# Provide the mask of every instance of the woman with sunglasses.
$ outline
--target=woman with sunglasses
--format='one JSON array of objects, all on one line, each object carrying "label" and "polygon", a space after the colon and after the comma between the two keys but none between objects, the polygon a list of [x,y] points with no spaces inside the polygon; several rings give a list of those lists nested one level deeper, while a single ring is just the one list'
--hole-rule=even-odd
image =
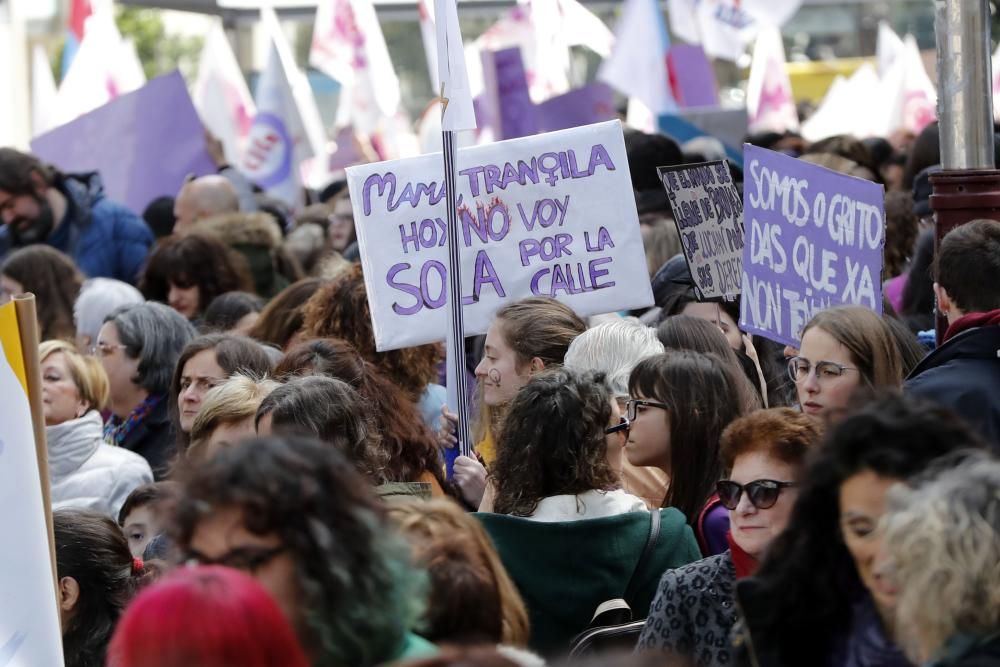
[{"label": "woman with sunglasses", "polygon": [[875,312],[861,306],[843,306],[819,312],[809,322],[803,331],[798,355],[789,360],[789,375],[795,383],[801,410],[808,415],[827,420],[837,417],[846,407],[852,396],[859,387],[899,387],[903,381],[902,360],[890,329]]},{"label": "woman with sunglasses", "polygon": [[891,634],[896,620],[897,593],[877,567],[882,546],[882,522],[888,489],[932,468],[943,470],[946,464],[938,459],[963,449],[983,447],[977,436],[953,414],[931,402],[890,392],[864,399],[862,406],[831,428],[803,475],[786,529],[772,541],[756,575],[736,582],[736,600],[741,619],[733,633],[734,665],[768,667],[905,667],[910,665]]},{"label": "woman with sunglasses", "polygon": [[721,456],[730,477],[717,483],[716,488],[722,504],[728,510],[731,529],[726,535],[729,550],[664,574],[639,641],[638,650],[665,652],[689,659],[698,667],[728,666],[732,661],[728,638],[737,617],[734,602],[736,580],[752,574],[761,555],[774,537],[784,529],[796,497],[796,488],[807,454],[819,442],[820,430],[816,421],[789,408],[758,411],[736,420],[726,428],[721,439]]}]

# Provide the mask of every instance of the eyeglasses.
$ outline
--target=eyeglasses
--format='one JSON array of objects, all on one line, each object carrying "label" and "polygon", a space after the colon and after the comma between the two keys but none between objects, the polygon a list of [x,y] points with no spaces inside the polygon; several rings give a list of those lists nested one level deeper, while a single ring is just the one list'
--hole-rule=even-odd
[{"label": "eyeglasses", "polygon": [[197,552],[190,553],[184,561],[189,565],[218,565],[232,568],[253,574],[267,564],[286,549],[285,545],[279,545],[268,549],[247,547],[234,549],[213,560]]},{"label": "eyeglasses", "polygon": [[99,354],[100,356],[105,357],[110,356],[116,349],[127,349],[127,346],[123,344],[112,344],[104,342],[99,342],[87,349],[90,356],[95,356]]},{"label": "eyeglasses", "polygon": [[606,436],[609,435],[624,431],[628,431],[630,424],[629,419],[622,417],[619,424],[606,428],[604,432]]},{"label": "eyeglasses", "polygon": [[[817,381],[822,382],[831,380],[840,377],[847,371],[858,371],[857,368],[847,366],[831,361],[818,361],[815,365],[815,372]],[[788,361],[788,372],[791,379],[796,383],[805,381],[808,377],[813,367],[809,361],[801,357],[794,357]]]},{"label": "eyeglasses", "polygon": [[758,509],[769,509],[775,505],[781,493],[782,489],[796,486],[791,482],[784,482],[766,479],[758,479],[743,485],[731,480],[722,480],[717,482],[716,490],[724,507],[729,510],[735,510],[739,504],[742,495],[745,490],[751,504]]},{"label": "eyeglasses", "polygon": [[635,421],[638,415],[639,408],[653,407],[665,410],[669,410],[669,406],[662,403],[641,399],[629,399],[626,403],[626,418],[628,422]]}]

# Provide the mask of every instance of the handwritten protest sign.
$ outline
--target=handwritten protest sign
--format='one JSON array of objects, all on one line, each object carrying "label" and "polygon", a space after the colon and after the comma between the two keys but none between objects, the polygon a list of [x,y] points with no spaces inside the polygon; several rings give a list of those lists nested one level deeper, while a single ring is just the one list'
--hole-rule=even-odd
[{"label": "handwritten protest sign", "polygon": [[884,242],[884,190],[879,184],[845,175],[774,152],[746,145],[744,195],[746,242],[744,248],[740,328],[797,347],[802,328],[816,312],[840,304],[863,305],[881,314],[882,306],[880,281]]},{"label": "handwritten protest sign", "polygon": [[721,161],[657,168],[666,191],[693,281],[698,301],[735,300],[740,294],[744,240],[743,206],[738,189],[733,181],[727,163]]},{"label": "handwritten protest sign", "polygon": [[[465,329],[468,336],[485,332],[496,309],[504,302],[534,295],[557,297],[583,315],[643,307],[653,303],[620,124],[613,121],[579,128],[459,150],[456,161]],[[427,156],[349,168],[347,172],[377,349],[386,350],[444,340],[447,325],[445,193],[440,155]]]}]

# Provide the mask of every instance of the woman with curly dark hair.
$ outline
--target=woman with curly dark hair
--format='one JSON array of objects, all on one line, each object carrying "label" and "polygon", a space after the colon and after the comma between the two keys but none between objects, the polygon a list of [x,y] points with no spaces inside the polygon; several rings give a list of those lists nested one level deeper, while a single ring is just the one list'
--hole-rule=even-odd
[{"label": "woman with curly dark hair", "polygon": [[621,414],[602,375],[559,368],[538,373],[514,396],[502,425],[495,460],[480,517],[495,542],[505,566],[525,598],[531,617],[531,648],[546,653],[565,647],[571,637],[586,629],[597,606],[610,599],[625,598],[637,619],[646,617],[658,577],[668,568],[687,564],[701,556],[684,516],[675,509],[653,510],[662,523],[652,559],[632,578],[637,561],[650,535],[651,518],[644,501],[621,490],[619,478],[607,459],[608,429],[619,426]]},{"label": "woman with curly dark hair", "polygon": [[293,377],[312,375],[324,376],[344,381],[357,391],[381,436],[381,445],[388,455],[389,461],[385,476],[392,482],[424,482],[430,484],[432,495],[442,495],[445,484],[442,458],[433,435],[422,421],[412,402],[408,401],[399,388],[390,381],[372,364],[364,360],[355,348],[345,341],[331,338],[321,338],[302,343],[289,351],[275,369],[275,376],[283,381]]},{"label": "woman with curly dark hair", "polygon": [[302,340],[302,331],[304,319],[304,307],[313,295],[328,282],[318,278],[308,278],[298,281],[284,289],[267,304],[261,312],[259,317],[249,331],[249,336],[263,343],[285,350]]},{"label": "woman with curly dark hair", "polygon": [[29,292],[35,294],[40,340],[66,340],[71,341],[75,340],[74,304],[82,288],[84,277],[72,259],[63,253],[47,245],[35,244],[17,250],[7,256],[0,267],[0,304],[5,303],[17,294]]},{"label": "woman with curly dark hair", "polygon": [[341,339],[353,345],[365,359],[372,363],[401,388],[409,400],[419,403],[433,385],[443,392],[439,385],[434,385],[438,372],[438,365],[443,356],[438,345],[425,345],[383,352],[376,351],[372,320],[361,266],[356,264],[314,294],[304,308],[304,335],[310,338],[328,337]]},{"label": "woman with curly dark hair", "polygon": [[975,434],[953,414],[931,402],[894,393],[855,398],[858,409],[833,427],[807,468],[785,531],[773,540],[756,576],[737,582],[737,597],[744,627],[737,626],[736,664],[781,667],[824,665],[830,667],[896,667],[910,665],[892,639],[895,596],[874,567],[882,543],[878,526],[886,506],[886,490],[926,470],[938,458],[964,449],[984,447]]},{"label": "woman with curly dark hair", "polygon": [[112,519],[103,514],[77,510],[58,510],[53,513],[53,521],[59,601],[63,632],[63,650],[66,667],[104,667],[106,649],[119,617],[134,594],[143,573],[141,562],[133,560],[127,540]]},{"label": "woman with curly dark hair", "polygon": [[195,320],[202,314],[215,297],[231,291],[253,291],[253,283],[246,260],[214,237],[194,233],[181,236],[173,236],[163,239],[154,249],[148,259],[139,281],[139,288],[148,300],[166,303],[190,320]]},{"label": "woman with curly dark hair", "polygon": [[426,578],[411,566],[408,548],[391,525],[385,510],[366,481],[334,445],[297,437],[272,437],[248,441],[244,447],[224,450],[203,465],[188,472],[177,508],[175,530],[176,545],[189,561],[233,567],[248,573],[266,588],[286,614],[307,653],[316,667],[366,667],[402,659],[428,656],[434,648],[410,632],[422,614]]}]

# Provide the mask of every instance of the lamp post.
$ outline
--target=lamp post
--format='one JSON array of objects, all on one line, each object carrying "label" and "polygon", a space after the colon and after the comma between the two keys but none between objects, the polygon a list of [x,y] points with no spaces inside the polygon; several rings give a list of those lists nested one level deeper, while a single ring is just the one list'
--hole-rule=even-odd
[{"label": "lamp post", "polygon": [[[992,100],[991,51],[988,0],[935,0],[935,28],[937,47],[938,109],[942,171],[929,177],[934,190],[929,203],[936,216],[936,252],[942,238],[952,229],[972,220],[983,218],[1000,220],[1000,172],[994,168],[994,137]],[[947,323],[938,318],[938,339],[940,343]]]}]

